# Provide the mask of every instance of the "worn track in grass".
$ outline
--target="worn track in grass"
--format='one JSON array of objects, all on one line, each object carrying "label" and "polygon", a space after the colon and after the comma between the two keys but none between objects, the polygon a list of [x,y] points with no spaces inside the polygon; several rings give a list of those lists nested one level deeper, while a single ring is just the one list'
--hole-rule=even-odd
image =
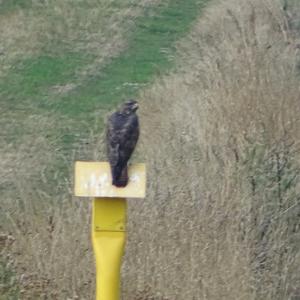
[{"label": "worn track in grass", "polygon": [[[19,63],[5,78],[0,81],[0,89],[2,94],[1,101],[8,110],[18,110],[22,111],[21,119],[40,114],[53,115],[53,119],[57,120],[55,127],[49,132],[49,136],[60,135],[59,143],[63,148],[72,149],[74,143],[82,135],[87,135],[88,127],[98,119],[103,119],[103,112],[112,108],[123,99],[135,96],[142,87],[152,81],[155,77],[168,69],[173,65],[174,43],[189,29],[205,0],[200,1],[190,0],[173,0],[166,4],[160,4],[154,7],[147,8],[144,15],[134,20],[135,24],[133,32],[128,33],[128,47],[118,56],[97,73],[87,77],[78,83],[78,71],[92,61],[93,57],[84,53],[73,52],[61,53],[55,55],[46,53],[38,57],[28,59]],[[9,142],[26,132],[26,126],[15,119],[11,125]],[[61,93],[52,92],[57,86],[66,88],[67,92]]]}]

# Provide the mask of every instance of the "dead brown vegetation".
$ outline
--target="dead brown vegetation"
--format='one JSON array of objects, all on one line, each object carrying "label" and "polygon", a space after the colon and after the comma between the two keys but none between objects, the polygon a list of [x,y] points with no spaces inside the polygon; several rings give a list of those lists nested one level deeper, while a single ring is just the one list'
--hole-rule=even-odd
[{"label": "dead brown vegetation", "polygon": [[[157,295],[161,294],[171,299],[295,299],[299,296],[300,271],[299,256],[299,129],[299,82],[298,29],[292,18],[291,13],[283,10],[279,1],[241,1],[231,0],[213,4],[200,19],[190,36],[180,44],[181,62],[179,71],[160,82],[144,94],[144,108],[142,117],[144,127],[143,140],[140,151],[145,154],[149,167],[149,179],[148,198],[142,204],[138,202],[131,203],[130,217],[131,221],[124,275],[124,289],[129,300],[133,282],[142,291],[143,286],[150,285]],[[299,13],[299,8],[293,7],[292,14]]]},{"label": "dead brown vegetation", "polygon": [[[298,30],[292,14],[297,14],[296,7],[285,12],[279,2],[268,0],[227,0],[214,3],[201,17],[191,33],[179,46],[180,57],[178,71],[158,81],[141,95],[142,101],[141,123],[143,128],[138,159],[146,161],[149,170],[148,197],[144,200],[129,200],[129,229],[127,247],[123,268],[123,299],[170,299],[174,300],[215,299],[298,299],[300,293],[299,218],[299,109]],[[2,240],[11,240],[5,244],[6,252],[13,253],[12,265],[17,272],[24,299],[32,299],[45,296],[51,299],[92,299],[94,278],[93,261],[89,238],[89,203],[67,196],[72,193],[68,181],[63,186],[67,192],[55,200],[42,191],[33,191],[26,177],[27,166],[22,173],[18,172],[18,194],[4,202],[7,236]],[[32,152],[37,153],[47,145],[37,139]],[[100,137],[98,146],[92,145],[99,159]],[[21,149],[20,156],[22,161],[26,147]]]}]

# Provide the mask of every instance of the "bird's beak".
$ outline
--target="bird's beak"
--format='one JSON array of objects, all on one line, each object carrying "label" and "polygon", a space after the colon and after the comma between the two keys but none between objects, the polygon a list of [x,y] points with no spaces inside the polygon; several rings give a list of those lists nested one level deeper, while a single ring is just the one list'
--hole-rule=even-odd
[{"label": "bird's beak", "polygon": [[139,107],[138,103],[135,103],[133,107],[134,110],[136,111]]}]

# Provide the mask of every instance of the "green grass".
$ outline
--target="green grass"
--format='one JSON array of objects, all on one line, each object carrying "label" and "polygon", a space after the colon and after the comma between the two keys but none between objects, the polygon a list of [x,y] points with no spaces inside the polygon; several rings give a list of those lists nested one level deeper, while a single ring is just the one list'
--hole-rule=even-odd
[{"label": "green grass", "polygon": [[[172,61],[171,57],[174,53],[174,42],[180,38],[188,29],[191,23],[197,15],[200,7],[205,1],[185,0],[172,0],[168,6],[164,4],[154,8],[149,8],[144,15],[136,20],[136,28],[133,32],[128,34],[128,42],[129,46],[126,51],[116,58],[95,76],[88,78],[74,90],[64,95],[56,95],[50,92],[53,85],[62,85],[76,81],[76,72],[86,64],[90,62],[91,57],[78,53],[63,53],[58,56],[46,55],[30,58],[18,64],[0,84],[0,88],[4,99],[10,99],[3,105],[16,108],[21,107],[24,111],[24,115],[35,113],[51,112],[57,116],[62,115],[68,117],[76,125],[83,120],[93,125],[95,112],[100,109],[108,110],[124,99],[136,96],[140,88],[151,81],[155,76],[160,74],[172,66]],[[73,139],[63,139],[62,143],[72,143]],[[63,124],[57,124],[60,132],[60,127],[64,128]],[[84,127],[79,125],[77,131]],[[30,109],[26,113],[26,106]]]},{"label": "green grass", "polygon": [[13,11],[14,11],[17,9],[22,9],[26,8],[31,7],[32,3],[30,0],[2,0],[0,3],[0,15],[3,14]]},{"label": "green grass", "polygon": [[19,289],[16,282],[15,274],[11,271],[9,265],[8,267],[6,263],[4,263],[1,258],[0,263],[0,300],[15,300],[19,299]]},{"label": "green grass", "polygon": [[[128,47],[121,54],[92,76],[79,77],[80,71],[92,63],[94,58],[92,54],[76,52],[70,52],[69,48],[59,47],[51,50],[48,46],[42,55],[25,59],[13,66],[7,76],[0,79],[0,104],[4,110],[10,112],[11,116],[0,120],[0,124],[3,129],[2,142],[12,144],[18,149],[21,138],[41,135],[46,137],[49,143],[55,151],[55,158],[49,162],[46,174],[52,174],[57,167],[62,177],[67,176],[69,160],[78,146],[90,136],[90,127],[100,133],[104,125],[104,117],[103,113],[113,108],[121,101],[130,97],[136,97],[140,89],[153,81],[155,77],[169,70],[174,65],[173,58],[175,51],[175,42],[187,32],[200,9],[207,0],[171,0],[166,3],[146,8],[143,15],[134,20],[135,24],[133,31],[127,33]],[[33,116],[46,116],[55,124],[42,127],[29,125],[28,120]],[[65,93],[57,93],[54,87],[63,87],[73,83],[75,88]],[[15,6],[21,5],[21,0]]]},{"label": "green grass", "polygon": [[78,89],[73,93],[48,104],[49,109],[54,109],[58,112],[69,116],[72,118],[84,118],[89,114],[100,108],[108,109],[123,99],[136,96],[140,86],[142,86],[150,82],[154,77],[172,66],[172,61],[170,58],[174,52],[174,42],[187,31],[192,21],[197,15],[199,7],[199,2],[193,0],[181,1],[171,1],[170,6],[163,6],[153,12],[148,12],[148,15],[140,18],[136,22],[137,27],[135,31],[129,38],[129,47],[125,53],[115,59],[102,71],[100,75],[93,78],[86,82]]},{"label": "green grass", "polygon": [[[133,31],[126,34],[128,47],[117,57],[113,59],[92,76],[79,77],[80,71],[93,62],[93,55],[77,51],[71,53],[69,48],[53,46],[54,50],[47,44],[42,55],[29,57],[15,64],[6,77],[0,78],[0,106],[11,115],[0,119],[0,124],[3,129],[3,133],[0,137],[0,143],[12,144],[16,150],[24,138],[44,136],[54,152],[52,160],[48,162],[45,173],[50,179],[49,188],[51,188],[51,181],[55,172],[59,172],[61,180],[68,175],[70,162],[75,150],[89,137],[91,128],[100,133],[104,125],[104,113],[112,109],[121,101],[130,97],[136,97],[141,88],[150,83],[159,75],[169,70],[174,65],[173,58],[175,51],[175,42],[187,32],[206,0],[171,0],[166,3],[146,8],[143,15],[134,20],[135,24]],[[50,124],[40,126],[29,121],[33,116],[50,119]],[[73,84],[75,88],[63,93],[57,93],[55,88],[67,86]],[[37,182],[37,186],[42,187],[41,183]],[[49,190],[44,185],[43,190]]]},{"label": "green grass", "polygon": [[45,55],[28,59],[20,63],[9,76],[7,79],[2,82],[2,92],[9,96],[14,96],[10,99],[15,99],[16,103],[12,104],[17,106],[21,102],[28,100],[32,103],[33,101],[37,104],[39,103],[39,99],[46,97],[50,94],[48,89],[56,85],[63,85],[74,79],[76,74],[76,70],[83,66],[90,60],[85,56],[79,53],[64,53],[63,55],[57,56],[49,56]]}]

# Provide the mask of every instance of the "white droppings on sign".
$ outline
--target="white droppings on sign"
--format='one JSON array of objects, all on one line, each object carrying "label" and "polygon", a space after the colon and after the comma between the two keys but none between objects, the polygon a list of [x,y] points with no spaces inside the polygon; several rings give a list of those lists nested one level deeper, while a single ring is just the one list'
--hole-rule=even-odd
[{"label": "white droppings on sign", "polygon": [[101,193],[101,189],[100,189],[99,185],[96,185],[95,190],[95,192],[97,195]]},{"label": "white droppings on sign", "polygon": [[93,173],[92,172],[90,179],[90,181],[89,182],[92,187],[94,187],[96,185],[97,181],[96,175]]},{"label": "white droppings on sign", "polygon": [[130,180],[133,182],[139,182],[140,181],[140,177],[138,173],[135,173],[130,176]]},{"label": "white droppings on sign", "polygon": [[96,167],[91,168],[89,165],[86,169],[82,167],[83,170],[78,174],[79,181],[77,181],[77,194],[88,196],[105,197],[127,197],[133,195],[138,196],[145,187],[144,186],[145,177],[144,174],[144,169],[134,168],[129,167],[129,180],[127,188],[117,188],[112,185],[111,175],[109,169],[106,169],[106,163],[101,170],[101,165]]},{"label": "white droppings on sign", "polygon": [[109,184],[108,179],[108,175],[106,174],[104,174],[98,177],[99,185],[104,186],[110,185]]},{"label": "white droppings on sign", "polygon": [[80,176],[80,182],[81,188],[86,189],[90,188],[89,187],[88,181],[87,183],[85,176],[84,178],[84,176]]}]

